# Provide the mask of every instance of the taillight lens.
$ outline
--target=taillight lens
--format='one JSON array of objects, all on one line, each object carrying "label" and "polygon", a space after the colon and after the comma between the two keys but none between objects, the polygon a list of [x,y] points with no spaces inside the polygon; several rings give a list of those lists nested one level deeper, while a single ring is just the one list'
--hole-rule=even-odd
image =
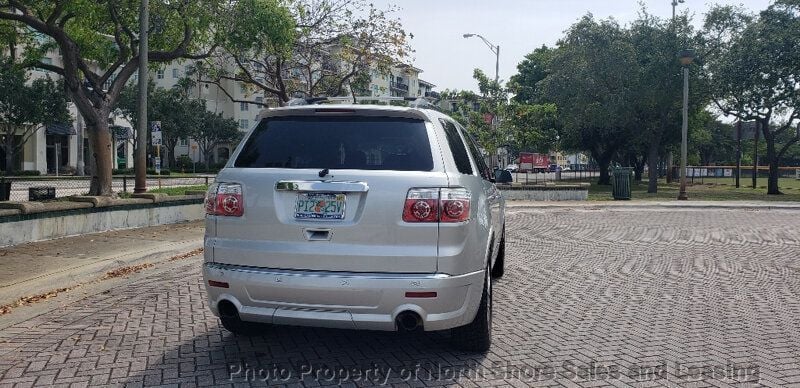
[{"label": "taillight lens", "polygon": [[462,222],[469,220],[470,214],[470,192],[464,188],[418,188],[409,190],[405,203],[403,213],[403,221],[412,223],[435,222],[445,222],[449,223]]},{"label": "taillight lens", "polygon": [[220,183],[212,185],[207,193],[205,202],[206,214],[210,215],[239,217],[243,215],[244,207],[241,184]]},{"label": "taillight lens", "polygon": [[403,220],[406,222],[438,222],[438,214],[439,210],[438,206],[439,202],[439,189],[410,189],[407,195],[403,212]]},{"label": "taillight lens", "polygon": [[470,210],[470,202],[471,196],[469,190],[462,188],[442,188],[440,192],[440,205],[441,209],[440,222],[461,222],[469,220]]}]

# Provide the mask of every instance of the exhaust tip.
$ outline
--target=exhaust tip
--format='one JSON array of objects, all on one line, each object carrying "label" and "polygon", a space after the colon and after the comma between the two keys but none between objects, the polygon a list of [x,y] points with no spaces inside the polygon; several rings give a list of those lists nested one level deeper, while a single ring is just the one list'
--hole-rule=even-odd
[{"label": "exhaust tip", "polygon": [[406,332],[410,332],[415,331],[422,329],[422,320],[420,316],[415,312],[411,311],[404,311],[398,315],[396,319],[396,323],[398,330]]},{"label": "exhaust tip", "polygon": [[234,318],[238,319],[238,311],[235,305],[231,302],[227,300],[223,300],[218,303],[218,310],[221,317],[230,318]]}]

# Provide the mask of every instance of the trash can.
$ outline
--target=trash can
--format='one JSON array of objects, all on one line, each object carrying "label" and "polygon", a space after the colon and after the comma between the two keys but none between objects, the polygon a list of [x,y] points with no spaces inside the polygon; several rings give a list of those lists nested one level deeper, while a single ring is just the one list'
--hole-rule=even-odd
[{"label": "trash can", "polygon": [[29,201],[35,201],[52,200],[56,198],[55,187],[42,186],[38,187],[33,187],[29,188]]},{"label": "trash can", "polygon": [[612,192],[614,200],[631,200],[631,189],[633,178],[633,168],[617,168],[612,171],[611,184],[612,182]]},{"label": "trash can", "polygon": [[6,180],[2,179],[4,180],[0,180],[0,201],[9,201],[10,199],[11,187],[11,181]]}]

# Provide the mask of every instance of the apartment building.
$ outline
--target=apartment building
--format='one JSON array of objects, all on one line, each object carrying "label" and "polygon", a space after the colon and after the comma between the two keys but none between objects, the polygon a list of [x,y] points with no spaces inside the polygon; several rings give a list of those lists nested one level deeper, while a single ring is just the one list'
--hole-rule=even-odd
[{"label": "apartment building", "polygon": [[[89,148],[88,139],[85,135],[85,127],[82,118],[74,104],[68,102],[68,110],[72,118],[72,123],[58,123],[47,126],[37,131],[26,141],[21,150],[16,156],[15,165],[11,166],[5,166],[5,156],[0,149],[0,170],[7,171],[35,170],[43,174],[71,174],[89,164]],[[132,167],[133,159],[133,145],[131,141],[131,125],[122,115],[112,114],[109,120],[114,138],[116,153],[113,168],[121,168]],[[31,69],[29,73],[29,82],[42,78],[59,79],[60,75],[41,69]],[[43,63],[61,66],[61,57],[57,51],[49,51],[42,59]]]},{"label": "apartment building", "polygon": [[[70,103],[68,107],[73,119],[71,124],[52,125],[39,131],[27,141],[17,158],[17,165],[6,170],[37,170],[43,174],[70,173],[90,163],[89,147],[83,120],[74,105]],[[271,99],[262,92],[243,83],[224,79],[220,86],[197,82],[190,92],[191,97],[205,100],[207,109],[237,121],[240,131],[247,131],[255,124],[260,111],[264,108],[262,103]],[[371,75],[370,94],[374,96],[432,96],[435,84],[418,79],[422,69],[402,64],[394,67],[385,74],[375,71]],[[110,122],[116,150],[112,168],[131,168],[133,164],[132,124],[119,114],[112,114]],[[196,77],[193,60],[182,60],[163,65],[149,74],[156,87],[172,88],[184,77]],[[170,154],[177,158],[183,154],[198,162],[205,160],[199,146],[191,139],[181,139]],[[213,150],[212,161],[218,163],[226,161],[236,145],[222,145]],[[57,74],[34,68],[31,72],[31,80],[43,77],[58,78]],[[57,52],[51,52],[42,61],[60,66],[61,59]],[[132,85],[139,81],[135,74],[128,82]]]},{"label": "apartment building", "polygon": [[[231,118],[237,122],[241,131],[246,131],[255,124],[260,111],[264,109],[263,102],[275,101],[271,96],[265,95],[263,91],[233,80],[222,80],[220,86],[207,83],[196,82],[194,89],[190,93],[191,97],[205,99],[208,111],[222,113],[224,117]],[[370,73],[369,93],[373,96],[420,97],[435,96],[435,84],[419,79],[422,70],[411,65],[399,64],[385,73],[374,70]],[[180,79],[196,77],[192,61],[176,61],[165,65],[149,75],[157,87],[166,88],[174,87]],[[204,160],[199,146],[191,139],[181,139],[172,154],[178,157],[184,154],[196,162]],[[225,162],[233,150],[233,145],[221,145],[213,151],[212,160],[216,163]]]}]

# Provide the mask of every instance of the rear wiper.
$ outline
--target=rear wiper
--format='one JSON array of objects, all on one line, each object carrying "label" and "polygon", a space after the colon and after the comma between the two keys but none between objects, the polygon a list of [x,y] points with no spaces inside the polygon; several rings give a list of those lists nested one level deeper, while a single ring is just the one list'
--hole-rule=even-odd
[{"label": "rear wiper", "polygon": [[329,170],[330,169],[326,168],[320,171],[319,171],[318,175],[320,178],[324,177],[329,174]]}]

